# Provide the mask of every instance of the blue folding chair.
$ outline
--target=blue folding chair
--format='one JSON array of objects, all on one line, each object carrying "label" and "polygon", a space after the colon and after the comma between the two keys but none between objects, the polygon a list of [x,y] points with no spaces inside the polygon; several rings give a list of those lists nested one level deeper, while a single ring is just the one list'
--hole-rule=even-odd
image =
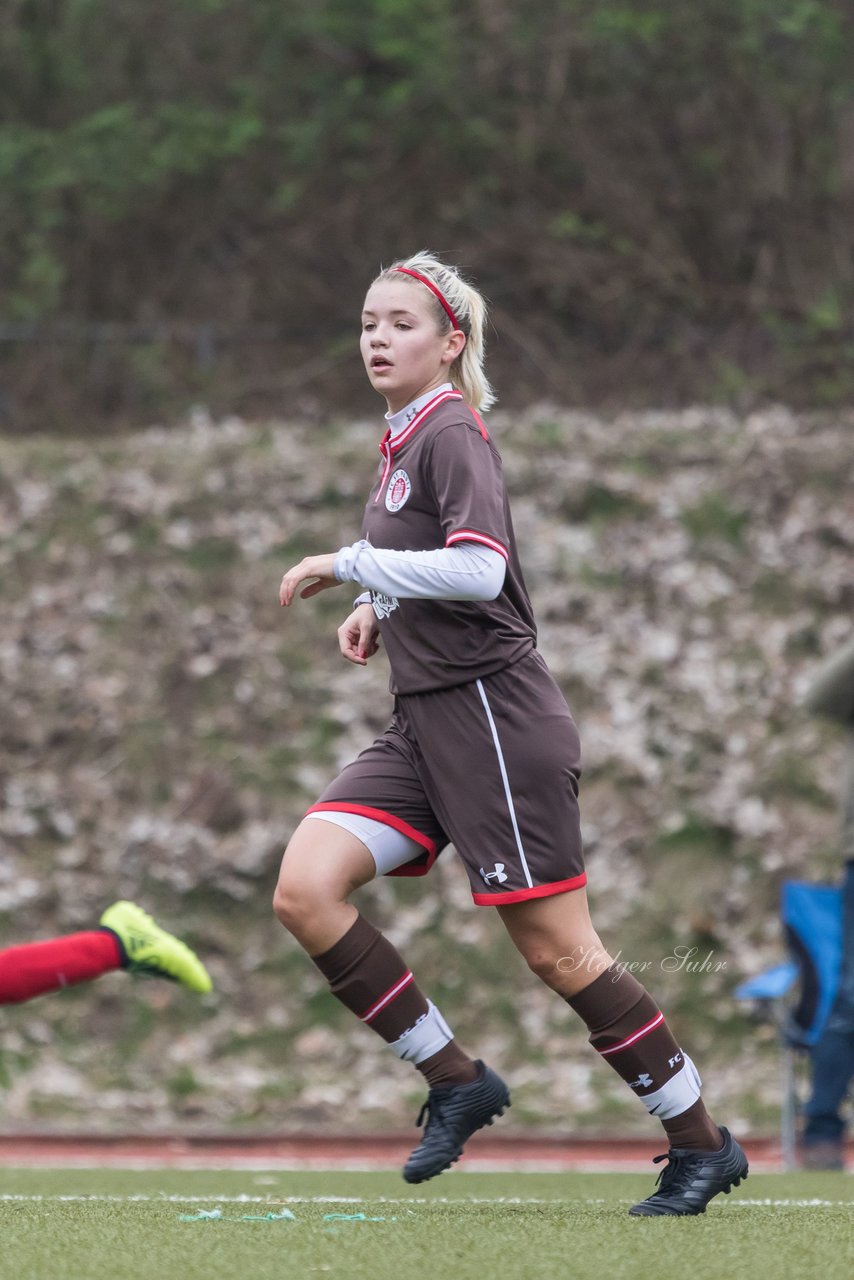
[{"label": "blue folding chair", "polygon": [[[787,1170],[796,1168],[796,1134],[798,1109],[796,1059],[797,1051],[807,1051],[817,1042],[825,1026],[838,989],[843,953],[843,896],[841,887],[798,881],[784,881],[781,892],[781,920],[788,949],[792,959],[743,982],[734,992],[735,999],[751,1003],[761,1015],[769,1016],[779,1030],[782,1057],[781,1147],[784,1166]],[[796,987],[796,1000],[791,1000]]]}]

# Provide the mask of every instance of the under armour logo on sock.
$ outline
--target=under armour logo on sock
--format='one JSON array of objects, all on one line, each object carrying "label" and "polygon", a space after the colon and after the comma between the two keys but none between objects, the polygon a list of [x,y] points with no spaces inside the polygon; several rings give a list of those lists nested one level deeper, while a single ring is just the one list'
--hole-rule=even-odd
[{"label": "under armour logo on sock", "polygon": [[648,1073],[641,1073],[637,1080],[629,1083],[629,1087],[634,1089],[639,1088],[649,1088],[653,1083],[653,1079]]}]

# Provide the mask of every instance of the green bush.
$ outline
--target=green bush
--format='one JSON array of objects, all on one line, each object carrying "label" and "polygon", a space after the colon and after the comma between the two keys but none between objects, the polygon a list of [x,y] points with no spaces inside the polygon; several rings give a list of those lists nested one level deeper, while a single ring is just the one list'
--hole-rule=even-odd
[{"label": "green bush", "polygon": [[[490,295],[507,350],[534,382],[564,391],[592,386],[588,360],[624,354],[622,392],[644,377],[660,399],[679,394],[682,367],[694,369],[694,387],[728,394],[715,370],[730,369],[727,386],[774,388],[790,397],[847,395],[851,383],[833,370],[852,342],[854,218],[847,152],[854,80],[850,73],[851,14],[838,0],[657,0],[547,0],[528,8],[506,0],[462,6],[443,0],[325,0],[305,6],[269,0],[62,0],[14,0],[0,11],[0,262],[4,319],[19,324],[106,322],[281,326],[284,340],[326,341],[349,328],[364,284],[380,261],[427,244],[471,266]],[[71,385],[85,374],[92,411],[146,413],[152,406],[121,391],[135,376],[131,361],[116,371],[116,385],[92,384],[92,353],[80,349],[64,367],[49,351],[24,344],[6,362],[5,386]],[[283,351],[272,344],[253,356],[262,373],[280,365]],[[188,364],[173,360],[163,376],[174,387],[188,381]],[[217,366],[227,400],[235,370]]]}]

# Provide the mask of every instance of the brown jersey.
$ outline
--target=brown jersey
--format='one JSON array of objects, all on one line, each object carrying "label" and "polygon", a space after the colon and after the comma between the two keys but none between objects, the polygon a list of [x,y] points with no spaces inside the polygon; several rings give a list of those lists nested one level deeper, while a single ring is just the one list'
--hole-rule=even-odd
[{"label": "brown jersey", "polygon": [[456,391],[439,391],[393,440],[388,432],[381,445],[382,461],[365,512],[361,535],[377,548],[410,551],[432,550],[465,542],[478,543],[499,552],[508,563],[502,591],[494,601],[458,601],[388,597],[372,591],[372,602],[391,667],[391,692],[402,694],[421,693],[462,684],[500,671],[529,653],[537,641],[533,613],[521,570],[499,454],[482,421]]}]

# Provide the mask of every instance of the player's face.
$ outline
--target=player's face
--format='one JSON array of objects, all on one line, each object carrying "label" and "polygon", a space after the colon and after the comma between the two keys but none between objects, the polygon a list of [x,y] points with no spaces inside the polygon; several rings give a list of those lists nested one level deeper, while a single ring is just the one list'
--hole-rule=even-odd
[{"label": "player's face", "polygon": [[361,353],[372,386],[385,397],[391,412],[396,412],[421,395],[448,380],[449,369],[465,344],[464,335],[456,330],[444,334],[440,331],[429,290],[423,285],[384,279],[372,285],[366,297],[362,316]]}]

